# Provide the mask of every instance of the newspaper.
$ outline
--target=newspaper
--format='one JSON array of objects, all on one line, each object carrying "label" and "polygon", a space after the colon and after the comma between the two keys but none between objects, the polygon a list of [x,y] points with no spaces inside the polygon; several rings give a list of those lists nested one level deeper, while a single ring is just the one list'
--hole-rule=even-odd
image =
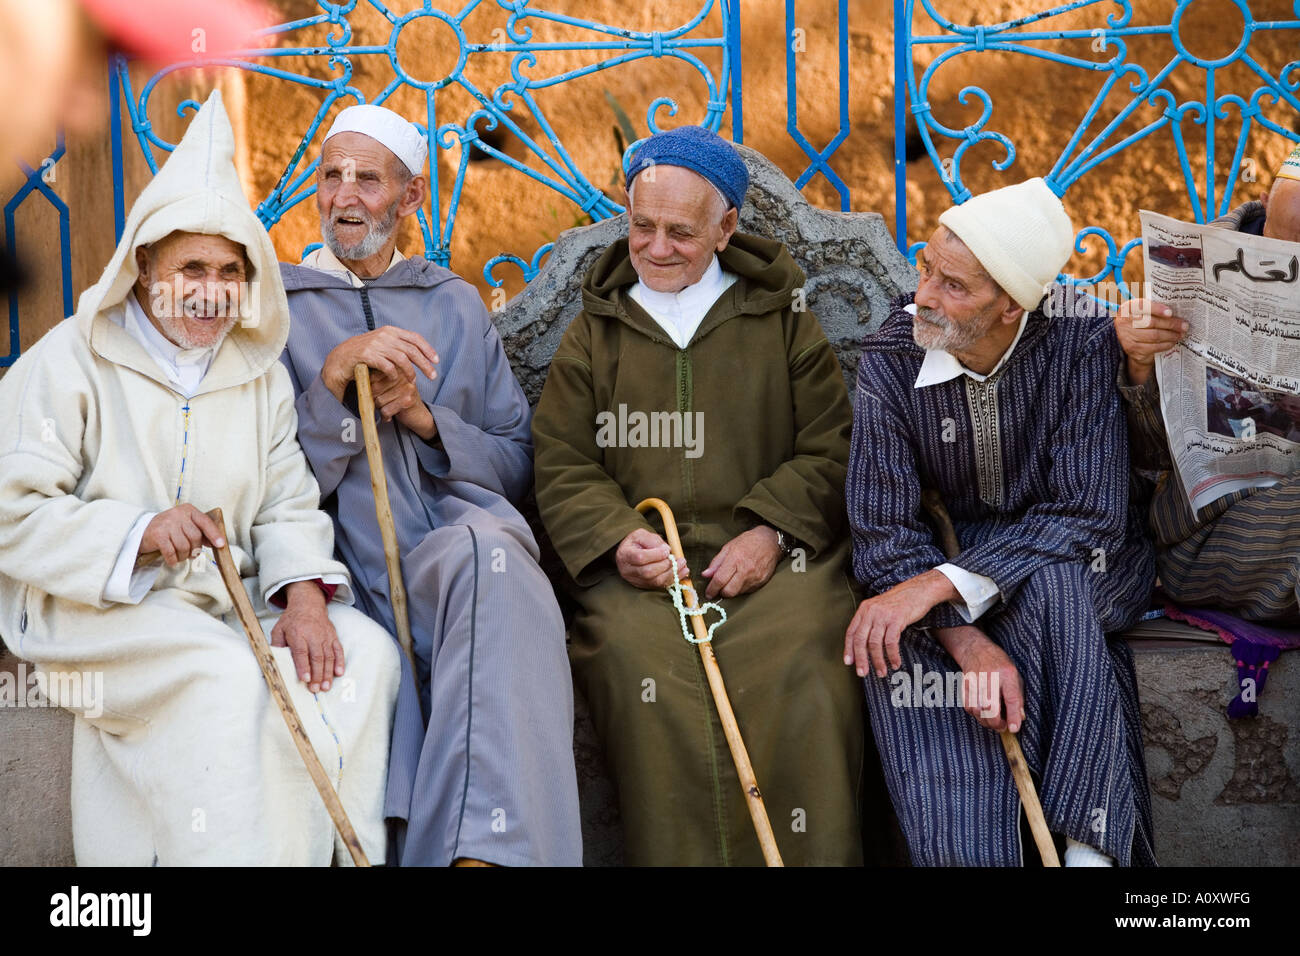
[{"label": "newspaper", "polygon": [[1300,464],[1300,245],[1177,220],[1143,210],[1141,217],[1147,297],[1166,303],[1190,325],[1182,343],[1157,357],[1155,368],[1172,457],[1195,512],[1231,491],[1269,486],[1293,473]]}]

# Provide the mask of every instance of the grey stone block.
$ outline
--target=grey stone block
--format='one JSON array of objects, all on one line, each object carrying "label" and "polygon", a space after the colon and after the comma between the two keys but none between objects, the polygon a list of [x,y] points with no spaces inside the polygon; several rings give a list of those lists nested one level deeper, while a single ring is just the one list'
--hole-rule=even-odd
[{"label": "grey stone block", "polygon": [[[70,811],[70,768],[73,718],[67,711],[48,707],[20,707],[0,705],[0,866],[33,865],[73,865]],[[6,652],[0,643],[0,675],[9,674],[15,678],[31,669]]]},{"label": "grey stone block", "polygon": [[1218,865],[1300,865],[1300,664],[1294,652],[1283,654],[1271,667],[1256,717],[1227,720],[1226,707],[1239,690],[1230,650],[1222,644],[1198,644],[1172,647],[1133,642],[1143,718],[1143,737],[1153,804],[1157,860],[1164,866]]}]

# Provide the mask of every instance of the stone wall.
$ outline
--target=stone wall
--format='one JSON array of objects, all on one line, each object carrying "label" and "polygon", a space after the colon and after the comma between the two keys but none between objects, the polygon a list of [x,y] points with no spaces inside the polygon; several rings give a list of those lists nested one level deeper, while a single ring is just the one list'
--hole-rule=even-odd
[{"label": "stone wall", "polygon": [[1259,699],[1260,714],[1253,718],[1226,720],[1226,706],[1239,690],[1230,650],[1220,643],[1174,644],[1167,642],[1135,642],[1134,647],[1143,720],[1143,732],[1157,837],[1157,859],[1164,865],[1300,865],[1300,690],[1300,664],[1294,652],[1284,654],[1270,667],[1269,678]]}]

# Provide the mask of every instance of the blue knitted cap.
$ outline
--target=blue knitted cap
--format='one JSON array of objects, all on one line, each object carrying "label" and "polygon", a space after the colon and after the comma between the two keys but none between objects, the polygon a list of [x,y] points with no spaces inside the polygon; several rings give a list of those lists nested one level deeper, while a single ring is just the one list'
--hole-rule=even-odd
[{"label": "blue knitted cap", "polygon": [[700,126],[683,126],[650,136],[632,154],[625,183],[629,187],[636,176],[650,165],[666,165],[684,167],[697,173],[715,185],[730,205],[740,210],[750,181],[745,163],[733,145],[716,134]]}]

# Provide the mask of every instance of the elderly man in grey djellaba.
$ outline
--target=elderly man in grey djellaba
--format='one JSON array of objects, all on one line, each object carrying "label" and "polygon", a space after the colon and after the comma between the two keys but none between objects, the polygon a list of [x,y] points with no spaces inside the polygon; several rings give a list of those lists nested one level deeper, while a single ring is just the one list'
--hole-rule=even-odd
[{"label": "elderly man in grey djellaba", "polygon": [[[339,552],[356,579],[357,604],[394,634],[390,589],[358,414],[376,415],[410,611],[419,691],[407,667],[395,719],[385,812],[396,832],[391,856],[402,865],[580,865],[581,847],[574,757],[572,687],[566,663],[564,625],[552,588],[538,565],[538,545],[515,505],[527,492],[532,474],[531,412],[487,311],[474,288],[443,266],[396,250],[397,224],[420,209],[427,197],[426,141],[413,125],[387,108],[365,104],[340,111],[323,143],[317,175],[317,206],[324,245],[296,265],[281,264],[293,322],[283,357],[296,389],[300,442],[320,484],[324,507],[334,519]],[[352,369],[360,362],[371,368],[374,407],[358,411]]]}]

